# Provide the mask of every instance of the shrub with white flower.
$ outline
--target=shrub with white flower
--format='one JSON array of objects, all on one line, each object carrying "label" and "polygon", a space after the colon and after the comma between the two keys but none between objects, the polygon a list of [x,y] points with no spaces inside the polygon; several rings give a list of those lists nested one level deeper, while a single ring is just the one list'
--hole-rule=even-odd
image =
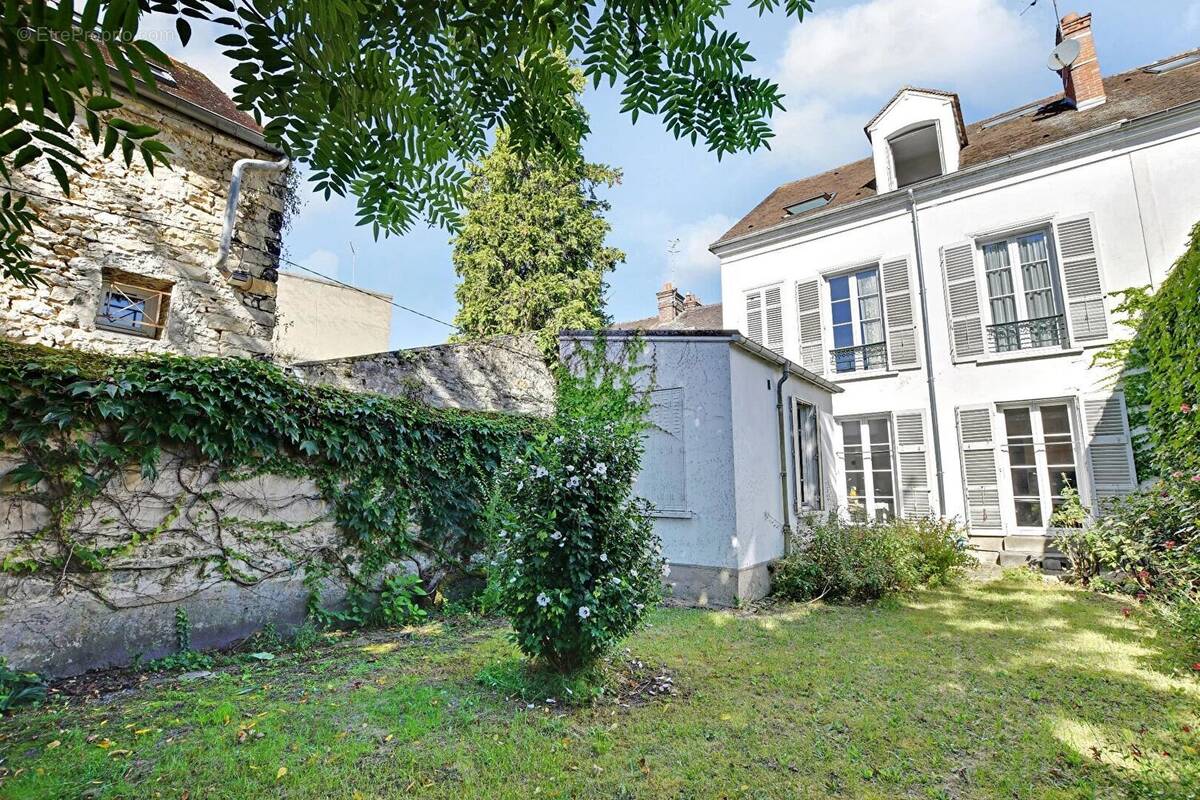
[{"label": "shrub with white flower", "polygon": [[[516,642],[526,655],[564,672],[586,666],[634,631],[661,597],[662,550],[653,532],[646,503],[631,494],[641,457],[643,420],[647,407],[644,392],[635,389],[633,370],[592,355],[579,374],[559,373],[559,412],[551,429],[532,437],[524,453],[505,470],[500,495],[500,534],[496,556],[502,607],[512,622]],[[530,481],[545,469],[547,479]]]}]

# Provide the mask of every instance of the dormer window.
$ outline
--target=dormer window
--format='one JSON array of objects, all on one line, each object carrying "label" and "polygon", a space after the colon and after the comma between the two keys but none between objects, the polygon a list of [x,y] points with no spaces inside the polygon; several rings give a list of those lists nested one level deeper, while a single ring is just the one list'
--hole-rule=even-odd
[{"label": "dormer window", "polygon": [[943,168],[937,122],[930,122],[890,137],[888,141],[897,188],[901,188],[943,174]]}]

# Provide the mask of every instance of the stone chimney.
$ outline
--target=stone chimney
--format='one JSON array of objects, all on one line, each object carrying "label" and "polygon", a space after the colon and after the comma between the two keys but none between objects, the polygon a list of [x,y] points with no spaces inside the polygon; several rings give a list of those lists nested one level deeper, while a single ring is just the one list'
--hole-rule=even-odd
[{"label": "stone chimney", "polygon": [[672,321],[684,310],[684,300],[672,283],[667,282],[660,291],[656,293],[658,308],[658,316],[660,323],[667,323]]},{"label": "stone chimney", "polygon": [[1103,104],[1106,100],[1100,67],[1096,52],[1091,22],[1092,17],[1090,13],[1080,16],[1072,11],[1062,18],[1056,39],[1060,43],[1067,38],[1076,40],[1080,46],[1080,54],[1071,66],[1059,71],[1063,81],[1065,98],[1079,110],[1085,109]]},{"label": "stone chimney", "polygon": [[694,293],[688,292],[685,296],[683,302],[683,310],[688,311],[702,306],[702,304]]}]

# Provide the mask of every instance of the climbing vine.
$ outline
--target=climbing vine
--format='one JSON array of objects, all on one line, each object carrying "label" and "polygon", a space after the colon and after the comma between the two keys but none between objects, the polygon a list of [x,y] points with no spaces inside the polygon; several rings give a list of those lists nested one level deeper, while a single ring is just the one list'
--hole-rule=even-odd
[{"label": "climbing vine", "polygon": [[[18,525],[0,556],[0,571],[73,584],[94,593],[95,574],[129,566],[135,553],[151,549],[165,532],[196,537],[168,553],[175,568],[247,585],[283,572],[302,570],[314,587],[333,572],[360,585],[397,561],[412,560],[430,585],[453,571],[471,571],[488,540],[487,501],[504,457],[545,423],[525,417],[430,408],[408,400],[305,385],[272,365],[258,361],[157,355],[121,357],[0,342],[0,493],[11,530],[14,507],[37,506],[36,525]],[[230,502],[230,487],[252,487],[266,475],[290,487],[265,499],[244,491]],[[294,536],[323,520],[316,507],[336,526],[337,541]]]}]

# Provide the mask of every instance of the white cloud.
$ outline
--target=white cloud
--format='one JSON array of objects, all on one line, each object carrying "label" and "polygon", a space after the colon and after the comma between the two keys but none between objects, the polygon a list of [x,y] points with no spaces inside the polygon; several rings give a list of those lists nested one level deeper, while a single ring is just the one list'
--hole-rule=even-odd
[{"label": "white cloud", "polygon": [[317,248],[307,256],[299,260],[300,265],[329,277],[337,278],[340,259],[336,252],[323,248]]},{"label": "white cloud", "polygon": [[668,258],[665,278],[686,289],[692,283],[707,276],[718,274],[719,269],[719,261],[707,248],[734,224],[734,220],[723,214],[713,214],[699,221],[676,226],[672,238],[678,238],[678,252]]},{"label": "white cloud", "polygon": [[956,91],[980,105],[1005,107],[1024,98],[1017,94],[1035,71],[1043,69],[1044,55],[1052,44],[1051,32],[1037,29],[1032,20],[1018,17],[1019,5],[997,0],[870,0],[842,8],[812,14],[792,28],[785,52],[777,65],[775,78],[787,95],[784,102],[788,110],[775,118],[773,147],[777,158],[812,169],[829,168],[844,160],[866,155],[867,143],[862,128],[889,97],[903,85],[919,85]]}]

